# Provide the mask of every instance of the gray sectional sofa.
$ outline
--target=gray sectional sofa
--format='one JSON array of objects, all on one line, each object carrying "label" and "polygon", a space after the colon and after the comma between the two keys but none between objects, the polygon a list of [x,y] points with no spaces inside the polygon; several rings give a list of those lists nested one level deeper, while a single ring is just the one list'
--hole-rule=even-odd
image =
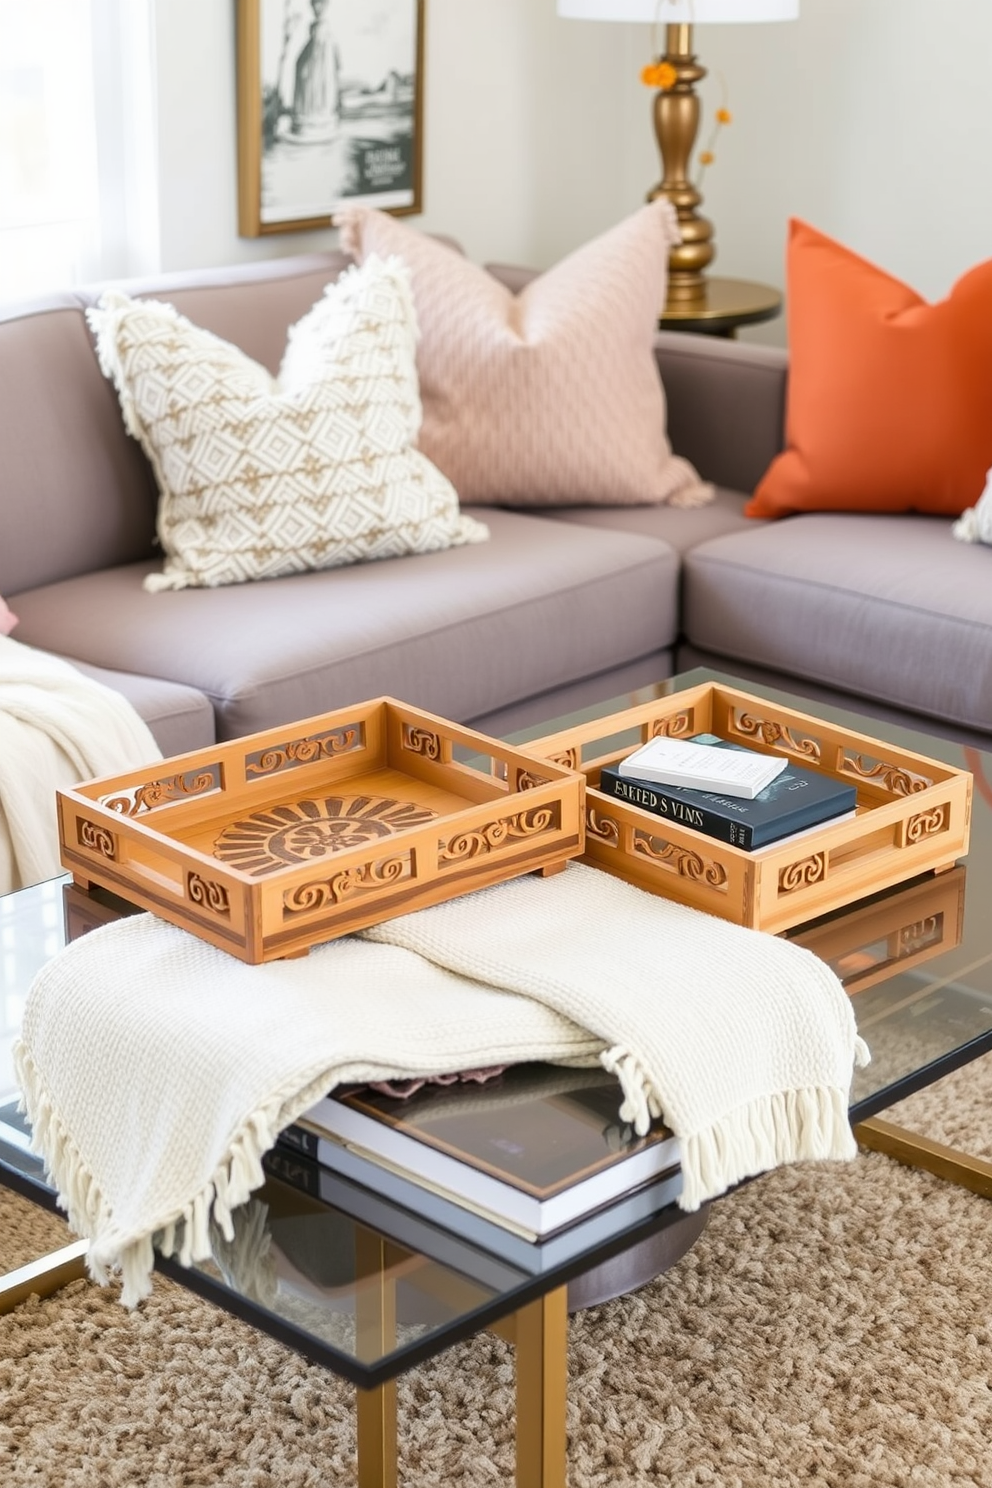
[{"label": "gray sectional sofa", "polygon": [[[992,551],[955,542],[946,520],[920,516],[802,515],[767,524],[744,517],[744,500],[782,443],[788,358],[773,349],[691,335],[659,334],[656,352],[667,395],[671,444],[720,488],[712,505],[686,510],[663,507],[478,510],[492,537],[479,545],[222,588],[148,594],[141,579],[162,564],[154,539],[156,493],[150,465],[123,427],[116,394],[98,367],[84,315],[99,289],[0,311],[0,591],[21,619],[14,638],[68,658],[130,698],[168,755],[386,693],[498,734],[634,689],[696,663],[875,712],[893,712],[978,743],[992,733]],[[124,286],[163,299],[276,370],[289,326],[310,307],[347,260],[331,252]]]}]

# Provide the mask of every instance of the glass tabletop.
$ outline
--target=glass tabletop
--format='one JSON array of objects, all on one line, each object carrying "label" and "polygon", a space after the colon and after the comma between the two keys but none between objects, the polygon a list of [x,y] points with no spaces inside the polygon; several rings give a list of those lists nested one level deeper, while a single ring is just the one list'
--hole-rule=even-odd
[{"label": "glass tabletop", "polygon": [[[365,1184],[324,1169],[297,1153],[277,1148],[267,1158],[268,1183],[238,1212],[233,1244],[216,1235],[211,1261],[189,1270],[163,1260],[160,1269],[360,1386],[372,1387],[681,1219],[683,1215],[660,1188],[655,1212],[608,1209],[548,1240],[508,1255],[391,1202],[376,1191],[374,1168]],[[976,786],[970,848],[966,862],[938,875],[928,874],[787,933],[831,964],[851,995],[858,1026],[872,1050],[872,1063],[854,1076],[851,1119],[864,1120],[992,1047],[992,921],[985,911],[992,853],[992,755],[917,731],[809,703],[748,683],[747,688],[973,772]],[[122,908],[99,890],[86,897],[64,877],[0,898],[0,1180],[53,1204],[18,1114],[11,1052],[32,978],[70,937]],[[734,678],[702,669],[511,736],[515,744],[710,680],[734,683]]]},{"label": "glass tabletop", "polygon": [[872,1063],[856,1072],[852,1088],[851,1120],[865,1120],[992,1048],[992,924],[984,908],[992,881],[992,754],[919,729],[871,717],[700,667],[603,704],[591,706],[509,736],[517,745],[709,682],[737,687],[972,773],[975,781],[968,857],[944,874],[927,874],[787,932],[788,938],[807,945],[831,965],[851,994],[858,1027],[872,1050]]}]

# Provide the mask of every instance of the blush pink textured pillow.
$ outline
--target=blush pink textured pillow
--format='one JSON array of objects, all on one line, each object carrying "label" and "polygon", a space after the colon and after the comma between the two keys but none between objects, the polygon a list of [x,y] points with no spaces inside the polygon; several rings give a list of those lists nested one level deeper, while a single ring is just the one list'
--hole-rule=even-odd
[{"label": "blush pink textured pillow", "polygon": [[674,210],[660,199],[564,259],[515,294],[451,247],[378,210],[356,207],[337,214],[342,246],[357,259],[397,254],[410,268],[420,333],[416,360],[424,415],[417,447],[450,478],[462,502],[521,507],[576,505],[700,504],[713,494],[687,462],[673,455],[666,433],[666,402],[653,348],[658,313],[666,296],[668,252],[678,233]]},{"label": "blush pink textured pillow", "polygon": [[1,595],[0,597],[0,635],[7,635],[11,632],[18,622],[18,617],[10,611]]}]

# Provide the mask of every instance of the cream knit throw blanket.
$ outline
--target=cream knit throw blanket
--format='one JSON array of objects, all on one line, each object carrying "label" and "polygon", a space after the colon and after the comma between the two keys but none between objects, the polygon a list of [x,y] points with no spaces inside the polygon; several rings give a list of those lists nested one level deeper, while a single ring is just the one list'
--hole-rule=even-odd
[{"label": "cream knit throw blanket", "polygon": [[61,873],[55,792],[83,780],[123,771],[161,758],[161,752],[146,724],[122,695],[88,677],[61,659],[0,635],[0,892],[7,892]]},{"label": "cream knit throw blanket", "polygon": [[261,1158],[283,1128],[334,1085],[538,1059],[576,1065],[600,1063],[620,1077],[624,1117],[643,1131],[651,1115],[663,1115],[681,1141],[684,1181],[681,1205],[689,1210],[748,1175],[799,1159],[852,1158],[856,1151],[846,1112],[853,1065],[867,1058],[846,994],[828,967],[804,949],[664,901],[582,864],[547,879],[524,877],[323,945],[304,959],[248,967],[191,935],[144,914],[96,930],[71,945],[39,974],[30,992],[15,1059],[33,1132],[76,1232],[91,1238],[90,1270],[100,1280],[120,1267],[128,1306],[150,1290],[154,1242],[187,1263],[210,1255],[210,1219],[231,1239],[230,1211],[263,1182]]}]

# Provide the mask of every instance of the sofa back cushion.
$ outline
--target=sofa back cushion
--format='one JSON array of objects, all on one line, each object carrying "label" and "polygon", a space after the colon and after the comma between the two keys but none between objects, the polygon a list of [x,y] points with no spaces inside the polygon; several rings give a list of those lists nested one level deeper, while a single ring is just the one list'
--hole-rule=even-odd
[{"label": "sofa back cushion", "polygon": [[138,446],[124,434],[113,390],[99,372],[80,300],[67,297],[0,320],[0,406],[3,410],[2,485],[0,492],[0,591],[8,596],[95,569],[133,561],[152,552],[156,493],[151,473]]},{"label": "sofa back cushion", "polygon": [[[276,375],[285,349],[288,328],[303,317],[321,297],[326,286],[354,261],[343,253],[334,251],[320,254],[300,255],[232,268],[181,273],[120,286],[129,296],[165,300],[194,324],[230,342]],[[90,301],[95,304],[100,291]]]},{"label": "sofa back cushion", "polygon": [[[0,495],[0,593],[8,596],[99,569],[155,558],[156,487],[153,473],[137,442],[126,434],[114,388],[100,372],[84,311],[97,302],[104,285],[0,310],[0,406],[3,410],[3,486]],[[336,251],[223,269],[183,273],[126,283],[127,293],[168,299],[182,314],[231,341],[274,372],[285,346],[288,326],[301,317],[350,260]]]},{"label": "sofa back cushion", "polygon": [[421,334],[416,357],[425,416],[418,446],[451,479],[463,502],[533,508],[580,505],[700,504],[712,497],[688,462],[673,455],[666,433],[666,404],[653,349],[659,306],[664,303],[669,249],[679,233],[670,204],[660,200],[644,207],[536,277],[518,276],[519,291],[505,268],[500,278],[394,217],[365,207],[349,207],[336,214],[343,245],[361,261],[371,254],[397,255],[410,267]]}]

